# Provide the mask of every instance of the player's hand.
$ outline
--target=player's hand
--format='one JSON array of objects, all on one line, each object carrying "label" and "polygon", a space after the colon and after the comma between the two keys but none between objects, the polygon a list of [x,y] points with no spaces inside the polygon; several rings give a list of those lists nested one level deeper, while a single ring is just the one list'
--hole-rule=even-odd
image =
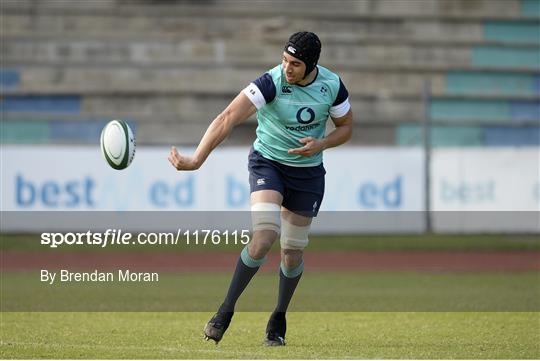
[{"label": "player's hand", "polygon": [[177,149],[173,146],[171,149],[168,159],[173,166],[179,171],[184,170],[197,170],[200,166],[192,156],[184,156],[178,153]]},{"label": "player's hand", "polygon": [[312,156],[324,150],[324,146],[323,141],[312,137],[300,138],[299,141],[301,143],[305,145],[299,148],[289,149],[287,154],[295,154],[308,157],[308,156]]}]

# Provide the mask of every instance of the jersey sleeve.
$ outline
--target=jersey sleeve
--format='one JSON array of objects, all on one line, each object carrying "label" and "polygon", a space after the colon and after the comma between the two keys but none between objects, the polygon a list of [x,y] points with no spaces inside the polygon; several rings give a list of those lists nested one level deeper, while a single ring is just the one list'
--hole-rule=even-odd
[{"label": "jersey sleeve", "polygon": [[340,83],[338,93],[334,102],[331,107],[329,111],[331,118],[338,118],[342,117],[347,114],[351,107],[348,99],[349,93],[340,78]]},{"label": "jersey sleeve", "polygon": [[276,95],[276,87],[272,78],[270,74],[265,73],[247,86],[247,87],[243,89],[243,93],[247,96],[257,109],[259,109],[263,106],[273,101]]}]

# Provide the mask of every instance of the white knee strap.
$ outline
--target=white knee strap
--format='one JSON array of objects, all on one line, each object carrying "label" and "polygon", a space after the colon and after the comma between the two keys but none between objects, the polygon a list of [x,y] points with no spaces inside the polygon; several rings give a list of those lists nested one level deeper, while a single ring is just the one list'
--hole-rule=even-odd
[{"label": "white knee strap", "polygon": [[291,223],[284,219],[282,219],[282,228],[280,240],[281,248],[284,249],[302,250],[308,245],[309,241],[308,237],[310,229],[310,225],[306,226],[297,226]]},{"label": "white knee strap", "polygon": [[253,231],[266,230],[270,230],[274,231],[279,234],[280,230],[280,212],[281,208],[278,204],[266,202],[260,202],[252,205],[251,210],[252,225]]}]

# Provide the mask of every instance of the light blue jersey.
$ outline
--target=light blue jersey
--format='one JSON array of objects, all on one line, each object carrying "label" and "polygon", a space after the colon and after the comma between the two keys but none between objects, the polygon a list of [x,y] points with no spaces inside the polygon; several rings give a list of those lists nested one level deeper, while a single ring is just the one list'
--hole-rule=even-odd
[{"label": "light blue jersey", "polygon": [[244,89],[244,92],[257,108],[257,116],[258,126],[256,131],[257,137],[254,143],[254,149],[267,158],[289,166],[304,167],[316,166],[322,163],[322,151],[309,157],[292,154],[288,154],[288,150],[304,146],[297,140],[307,137],[322,139],[325,135],[326,123],[329,116],[336,118],[342,117],[349,111],[348,92],[338,76],[329,70],[321,66],[317,66],[318,73],[313,82],[304,86],[290,84],[286,82],[281,65],[278,65],[257,79]]}]

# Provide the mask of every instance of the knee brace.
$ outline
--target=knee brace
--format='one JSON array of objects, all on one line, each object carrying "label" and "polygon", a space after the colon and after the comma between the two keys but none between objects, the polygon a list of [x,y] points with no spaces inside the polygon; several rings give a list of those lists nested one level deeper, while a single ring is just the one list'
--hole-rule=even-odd
[{"label": "knee brace", "polygon": [[308,245],[309,241],[308,237],[310,229],[310,225],[306,226],[297,226],[291,223],[284,219],[282,219],[282,227],[280,239],[281,248],[284,249],[302,250]]},{"label": "knee brace", "polygon": [[280,212],[281,208],[278,204],[266,202],[260,202],[252,205],[251,210],[252,225],[253,231],[265,230],[269,230],[274,231],[279,234],[280,230]]}]

